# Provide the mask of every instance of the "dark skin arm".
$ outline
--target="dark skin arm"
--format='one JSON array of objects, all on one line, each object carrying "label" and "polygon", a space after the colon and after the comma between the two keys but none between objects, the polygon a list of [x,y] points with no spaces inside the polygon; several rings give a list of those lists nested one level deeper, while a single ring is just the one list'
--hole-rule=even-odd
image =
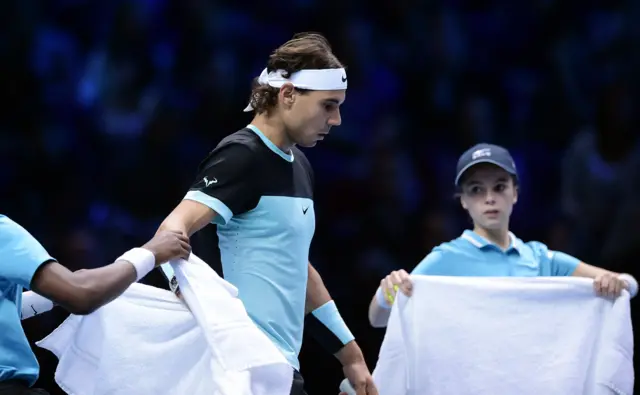
[{"label": "dark skin arm", "polygon": [[101,306],[110,302],[124,292],[136,279],[136,271],[131,263],[124,261],[118,261],[102,268],[72,272],[59,263],[53,261],[43,265],[36,273],[31,284],[31,290],[51,300],[56,304],[77,315],[89,314]]},{"label": "dark skin arm", "polygon": [[[124,292],[137,278],[136,270],[131,263],[121,260],[100,268],[72,272],[58,262],[52,261],[44,264],[37,270],[31,282],[31,289],[74,314],[80,315],[89,314],[104,305],[112,301]],[[175,258],[187,258],[190,253],[189,239],[179,233],[169,232],[160,232],[143,247],[153,253],[156,259],[156,265]]]}]

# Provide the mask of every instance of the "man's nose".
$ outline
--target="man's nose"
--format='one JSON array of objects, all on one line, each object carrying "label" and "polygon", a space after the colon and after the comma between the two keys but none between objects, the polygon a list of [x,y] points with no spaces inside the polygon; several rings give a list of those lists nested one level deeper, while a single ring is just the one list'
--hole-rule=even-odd
[{"label": "man's nose", "polygon": [[336,112],[332,114],[327,123],[331,126],[340,126],[341,124],[341,117],[340,110],[336,110]]}]

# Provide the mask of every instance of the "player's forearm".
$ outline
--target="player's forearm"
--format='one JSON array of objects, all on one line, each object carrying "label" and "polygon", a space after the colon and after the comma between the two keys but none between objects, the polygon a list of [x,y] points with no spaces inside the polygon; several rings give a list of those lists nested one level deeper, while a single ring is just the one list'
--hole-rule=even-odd
[{"label": "player's forearm", "polygon": [[325,349],[337,357],[343,365],[356,362],[363,360],[361,351],[348,327],[340,315],[338,310],[323,282],[318,272],[309,263],[308,268],[309,272],[308,279],[306,301],[306,308],[307,316],[305,320],[305,326],[320,343]]},{"label": "player's forearm", "polygon": [[373,327],[378,328],[386,327],[389,319],[391,310],[386,303],[382,306],[377,293],[372,299],[369,307],[368,316],[370,323]]},{"label": "player's forearm", "polygon": [[49,263],[37,273],[32,283],[33,291],[51,300],[74,314],[88,314],[119,296],[137,279],[136,270],[132,264],[126,261],[119,261],[101,268],[72,272],[56,262]]},{"label": "player's forearm", "polygon": [[629,274],[623,273],[617,273],[581,262],[578,265],[572,275],[572,276],[579,277],[591,278],[596,280],[600,277],[608,274],[619,280],[622,280],[624,287],[631,295],[631,297],[635,297],[638,292],[638,283],[636,279]]},{"label": "player's forearm", "polygon": [[126,261],[121,260],[105,267],[73,273],[77,276],[79,283],[87,289],[88,301],[85,306],[85,312],[90,313],[102,306],[112,301],[120,295],[137,280],[137,274],[135,269],[131,263]]},{"label": "player's forearm", "polygon": [[594,266],[582,262],[578,264],[575,270],[572,274],[572,276],[577,277],[581,277],[594,279],[601,275],[609,273],[614,275],[618,275],[618,274],[605,269]]},{"label": "player's forearm", "polygon": [[333,355],[341,362],[342,366],[346,366],[354,364],[361,363],[365,361],[364,356],[358,344],[354,341],[349,342],[336,353]]},{"label": "player's forearm", "polygon": [[169,216],[162,222],[158,229],[156,233],[163,231],[176,231],[186,235],[190,237],[192,233],[188,226],[182,221],[177,218],[173,218]]},{"label": "player's forearm", "polygon": [[306,295],[305,306],[305,314],[308,314],[332,300],[330,295],[324,284],[320,275],[309,262],[308,267],[308,278]]}]

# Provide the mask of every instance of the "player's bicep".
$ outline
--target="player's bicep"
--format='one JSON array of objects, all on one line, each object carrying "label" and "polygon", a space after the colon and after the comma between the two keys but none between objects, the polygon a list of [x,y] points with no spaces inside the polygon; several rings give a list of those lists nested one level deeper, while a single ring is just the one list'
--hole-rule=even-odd
[{"label": "player's bicep", "polygon": [[217,214],[212,218],[214,223],[226,224],[233,216],[252,209],[257,203],[259,196],[257,192],[257,183],[255,157],[250,148],[242,144],[230,144],[216,150],[204,165],[198,177],[186,195],[184,199],[198,203],[207,207]]},{"label": "player's bicep", "polygon": [[198,201],[187,199],[185,198],[169,215],[160,226],[159,230],[165,230],[178,231],[190,236],[206,226],[208,224],[215,221],[217,214],[210,206],[203,204]]},{"label": "player's bicep", "polygon": [[32,280],[36,272],[43,264],[54,260],[37,240],[25,229],[5,216],[0,216],[0,276],[8,280],[25,288],[30,289]]}]

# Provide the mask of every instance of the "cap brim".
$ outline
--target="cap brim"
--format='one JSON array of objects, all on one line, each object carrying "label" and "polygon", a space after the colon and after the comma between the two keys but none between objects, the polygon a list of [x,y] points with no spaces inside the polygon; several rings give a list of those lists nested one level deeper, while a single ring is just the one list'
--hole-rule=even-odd
[{"label": "cap brim", "polygon": [[517,174],[514,168],[509,167],[490,159],[479,159],[468,164],[459,171],[455,180],[455,185],[459,187],[460,180],[465,172],[471,168],[479,164],[485,163],[492,164],[504,170],[510,174],[517,176]]}]

